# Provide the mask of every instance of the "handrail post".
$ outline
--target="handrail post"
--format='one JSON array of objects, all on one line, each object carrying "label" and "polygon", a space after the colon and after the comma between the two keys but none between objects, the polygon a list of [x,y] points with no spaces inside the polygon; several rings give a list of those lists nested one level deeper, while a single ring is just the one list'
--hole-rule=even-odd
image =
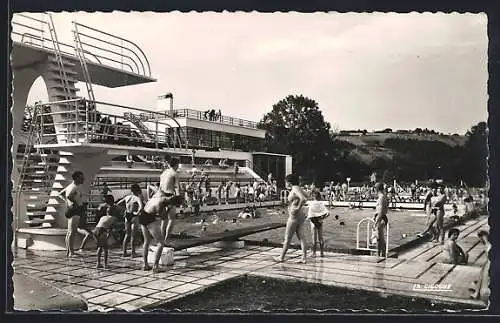
[{"label": "handrail post", "polygon": [[78,142],[78,128],[79,112],[79,105],[77,101],[76,104],[76,114],[75,127],[75,131],[74,131],[76,142]]},{"label": "handrail post", "polygon": [[[39,105],[35,106],[35,110],[37,118],[39,116],[41,120],[40,119],[41,129],[40,128],[41,135],[41,144],[45,143],[44,142],[44,124],[43,111],[42,106],[37,106]],[[33,121],[37,122],[39,121],[35,120]]]},{"label": "handrail post", "polygon": [[116,126],[117,120],[116,116],[114,116],[114,139],[115,143],[117,141],[118,129],[117,124]]},{"label": "handrail post", "polygon": [[88,107],[89,105],[88,103],[84,98],[83,101],[85,108],[86,119],[85,120],[85,142],[88,143],[89,143],[88,135],[89,129],[89,111]]},{"label": "handrail post", "polygon": [[155,146],[157,150],[158,148],[158,129],[159,131],[158,126],[158,120],[156,120],[155,123]]}]

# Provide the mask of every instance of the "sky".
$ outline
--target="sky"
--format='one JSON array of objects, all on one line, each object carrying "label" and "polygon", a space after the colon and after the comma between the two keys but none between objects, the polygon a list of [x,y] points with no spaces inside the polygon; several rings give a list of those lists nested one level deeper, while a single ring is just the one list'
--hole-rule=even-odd
[{"label": "sky", "polygon": [[[191,108],[195,109],[220,108],[223,114],[250,120],[258,121],[272,109],[272,105],[289,95],[303,95],[316,100],[326,120],[338,129],[357,129],[378,130],[386,128],[399,129],[429,128],[447,133],[463,133],[473,125],[487,119],[487,17],[483,14],[316,13],[312,14],[290,13],[151,13],[53,13],[54,21],[60,41],[72,43],[71,20],[76,21],[131,40],[142,48],[149,60],[153,76],[158,82],[113,89],[94,86],[96,100],[145,108],[155,107],[157,96],[170,92],[174,94],[174,108]],[[43,82],[38,80],[33,86],[28,99],[28,104],[47,97]],[[78,84],[82,94],[86,93],[84,84]]]}]

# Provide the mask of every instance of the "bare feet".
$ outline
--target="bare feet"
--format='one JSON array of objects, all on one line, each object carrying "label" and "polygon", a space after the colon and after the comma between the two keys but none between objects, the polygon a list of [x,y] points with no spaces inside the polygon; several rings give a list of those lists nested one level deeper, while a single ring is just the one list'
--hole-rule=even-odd
[{"label": "bare feet", "polygon": [[276,262],[281,263],[284,261],[281,257],[275,257],[271,259]]},{"label": "bare feet", "polygon": [[303,258],[299,260],[298,259],[297,263],[304,264],[306,264],[306,259],[303,259]]}]

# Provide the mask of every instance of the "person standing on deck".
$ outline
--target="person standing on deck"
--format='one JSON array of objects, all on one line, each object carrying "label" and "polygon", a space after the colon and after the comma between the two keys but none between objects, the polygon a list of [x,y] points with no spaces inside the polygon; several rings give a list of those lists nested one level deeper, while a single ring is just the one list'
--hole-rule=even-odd
[{"label": "person standing on deck", "polygon": [[65,244],[66,242],[66,256],[70,257],[74,256],[73,244],[74,236],[77,231],[82,217],[86,217],[86,210],[83,201],[83,194],[81,190],[81,185],[84,183],[85,179],[83,172],[79,171],[75,171],[72,175],[73,182],[60,192],[59,195],[64,195],[66,201],[67,209],[64,216],[68,219],[68,224]]},{"label": "person standing on deck", "polygon": [[426,233],[430,232],[432,235],[431,240],[437,239],[437,233],[435,228],[436,218],[436,210],[432,209],[431,201],[432,197],[437,196],[437,189],[438,187],[436,182],[432,182],[430,186],[430,190],[426,194],[424,200],[424,210],[427,215],[426,226],[425,230],[417,235],[419,237],[423,237]]},{"label": "person standing on deck", "polygon": [[377,183],[375,186],[378,196],[376,207],[376,211],[374,221],[374,229],[377,233],[377,255],[383,257],[387,257],[386,250],[386,244],[388,243],[386,240],[385,233],[388,222],[387,214],[389,207],[389,200],[386,195],[384,187],[381,183]]},{"label": "person standing on deck", "polygon": [[[159,192],[165,196],[166,198],[171,199],[175,196],[179,196],[180,192],[179,181],[179,176],[177,171],[179,166],[179,158],[173,158],[170,162],[170,168],[165,169],[160,178],[160,186]],[[162,236],[164,237],[164,241],[166,242],[170,233],[172,232],[174,225],[176,213],[177,212],[176,205],[169,204],[167,212],[167,218],[162,220]]]},{"label": "person standing on deck", "polygon": [[439,189],[439,194],[431,198],[431,204],[433,209],[436,209],[436,224],[437,234],[433,242],[437,243],[444,244],[444,238],[445,234],[444,225],[444,217],[445,213],[444,206],[447,201],[443,185]]},{"label": "person standing on deck", "polygon": [[294,174],[289,174],[286,178],[287,187],[291,187],[288,197],[289,206],[288,211],[289,215],[286,226],[285,237],[283,244],[281,255],[273,260],[277,262],[283,262],[293,236],[295,233],[301,245],[302,256],[299,262],[305,264],[306,262],[306,244],[304,231],[304,227],[306,216],[303,207],[307,201],[307,200],[303,191],[299,185],[299,178]]}]

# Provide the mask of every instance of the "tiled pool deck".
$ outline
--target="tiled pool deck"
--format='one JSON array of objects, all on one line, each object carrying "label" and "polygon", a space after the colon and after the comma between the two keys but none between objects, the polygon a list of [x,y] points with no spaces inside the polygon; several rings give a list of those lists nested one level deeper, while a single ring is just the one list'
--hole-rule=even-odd
[{"label": "tiled pool deck", "polygon": [[[14,267],[16,274],[25,275],[47,282],[85,300],[89,311],[106,311],[117,309],[132,311],[146,308],[150,309],[178,298],[200,291],[225,280],[246,274],[264,277],[297,280],[378,292],[431,299],[440,302],[468,304],[475,308],[486,307],[486,303],[470,298],[472,283],[480,275],[480,266],[455,266],[413,257],[383,259],[373,256],[361,256],[333,253],[326,253],[324,258],[310,258],[307,264],[298,264],[299,251],[290,249],[287,261],[283,263],[276,263],[271,259],[281,253],[279,248],[256,246],[247,246],[243,249],[224,250],[210,246],[202,246],[175,253],[175,266],[167,267],[159,273],[141,271],[142,258],[121,258],[119,250],[110,251],[109,270],[95,269],[96,256],[94,251],[86,251],[76,258],[66,260],[64,252],[49,252],[18,250],[15,256]],[[429,289],[415,289],[416,284],[438,284],[436,283],[450,284],[451,290],[441,291]],[[482,227],[479,222],[469,231]]]}]

